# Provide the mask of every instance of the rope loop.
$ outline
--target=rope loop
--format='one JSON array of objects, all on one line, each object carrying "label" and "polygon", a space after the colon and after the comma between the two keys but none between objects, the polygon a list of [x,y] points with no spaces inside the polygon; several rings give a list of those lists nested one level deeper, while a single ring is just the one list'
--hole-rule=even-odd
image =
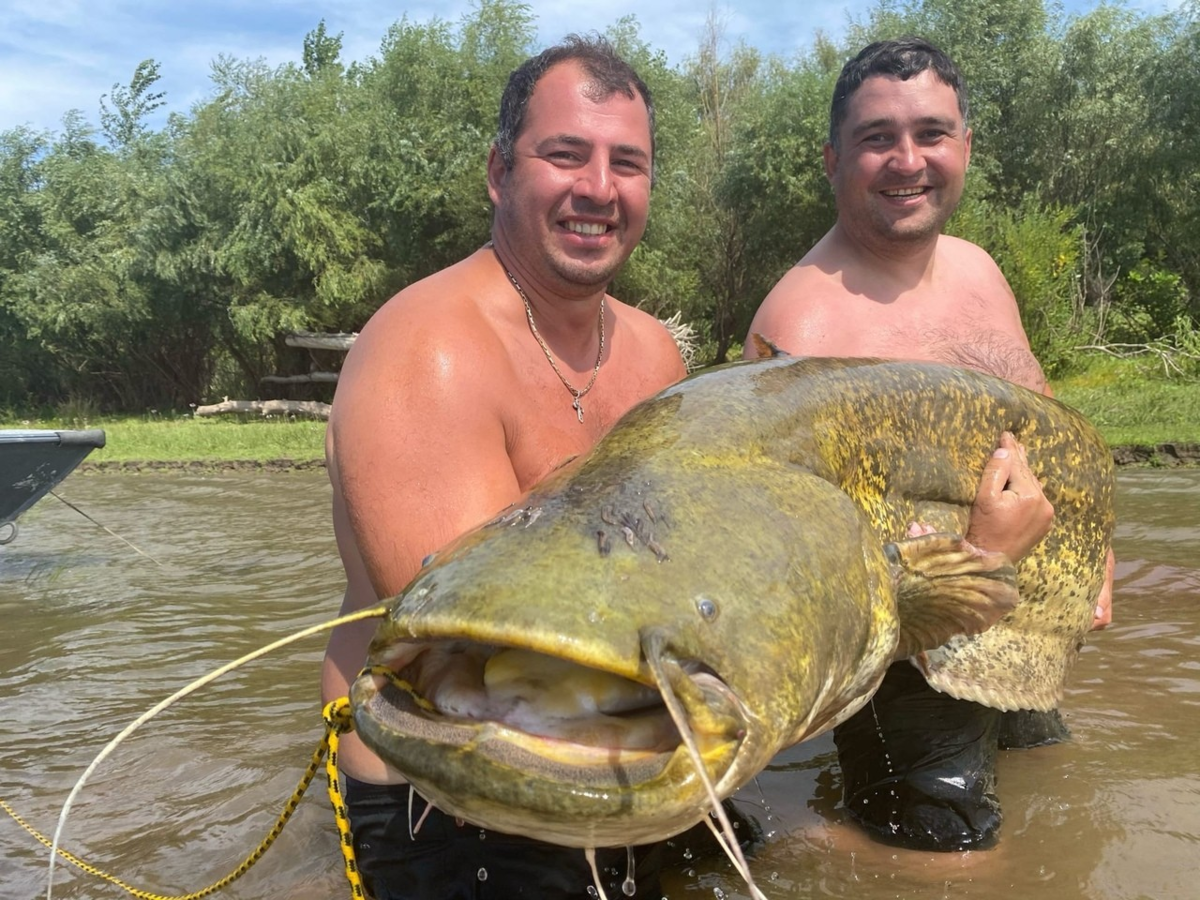
[{"label": "rope loop", "polygon": [[350,703],[346,696],[330,702],[324,707],[322,716],[327,729],[327,737],[334,734],[344,734],[353,731],[353,721]]},{"label": "rope loop", "polygon": [[[330,799],[333,804],[346,875],[354,900],[364,900],[366,893],[357,867],[347,811],[341,797],[336,760],[338,736],[354,729],[349,699],[344,697],[326,704],[322,714],[326,728],[296,788],[264,839],[231,873],[199,891],[181,895],[164,895],[134,887],[112,874],[98,868],[60,847],[57,851],[58,856],[85,872],[124,890],[139,900],[199,900],[223,889],[246,873],[265,853],[280,835],[325,760]],[[53,847],[53,842],[22,819],[6,801],[0,798],[0,808],[35,839],[48,848]]]}]

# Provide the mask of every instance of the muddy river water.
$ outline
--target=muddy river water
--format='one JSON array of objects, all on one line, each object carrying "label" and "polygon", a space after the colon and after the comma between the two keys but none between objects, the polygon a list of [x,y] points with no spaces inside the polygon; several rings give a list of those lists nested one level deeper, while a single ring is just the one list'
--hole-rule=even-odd
[{"label": "muddy river water", "polygon": [[[1200,895],[1200,469],[1123,471],[1119,474],[1116,622],[1085,647],[1062,708],[1074,738],[1065,745],[1001,754],[998,789],[1006,816],[1000,844],[994,851],[941,855],[899,851],[866,841],[844,822],[833,743],[826,735],[785,752],[737,799],[769,835],[750,865],[769,898],[811,897],[1180,900]],[[141,555],[51,496],[25,515],[18,539],[0,549],[0,793],[33,827],[51,833],[68,790],[101,746],[136,716],[202,673],[277,637],[327,618],[338,606],[342,581],[328,520],[328,488],[322,472],[265,475],[75,474],[58,493],[150,556]],[[62,845],[139,888],[166,894],[198,890],[237,866],[270,826],[321,736],[316,677],[325,638],[317,637],[223,678],[139,730],[96,772],[74,807]],[[275,846],[245,877],[216,896],[232,898],[347,898],[332,815],[319,781]],[[0,812],[0,899],[25,900],[44,895],[47,850]],[[747,892],[723,860],[692,860],[668,872],[664,886],[670,898],[745,897]],[[124,897],[123,891],[60,863],[54,896],[66,898]]]}]

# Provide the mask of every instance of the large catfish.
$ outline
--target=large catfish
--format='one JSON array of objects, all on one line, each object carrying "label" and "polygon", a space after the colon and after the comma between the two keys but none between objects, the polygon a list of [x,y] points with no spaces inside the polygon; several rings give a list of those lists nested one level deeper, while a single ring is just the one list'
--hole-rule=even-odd
[{"label": "large catfish", "polygon": [[[361,738],[443,810],[483,826],[577,847],[618,846],[666,838],[700,821],[713,804],[753,778],[780,750],[835,725],[867,702],[891,662],[910,656],[940,691],[1005,709],[1053,707],[1090,624],[1113,528],[1111,454],[1093,428],[1067,406],[995,378],[942,365],[875,361],[787,358],[737,364],[695,375],[631,410],[589,455],[563,467],[507,512],[437,555],[395,601],[370,648],[370,665],[350,691],[355,723]],[[1053,530],[1015,570],[1005,557],[977,550],[961,539],[981,472],[1004,429],[1016,434],[1056,511]],[[908,539],[914,521],[939,533]]]}]

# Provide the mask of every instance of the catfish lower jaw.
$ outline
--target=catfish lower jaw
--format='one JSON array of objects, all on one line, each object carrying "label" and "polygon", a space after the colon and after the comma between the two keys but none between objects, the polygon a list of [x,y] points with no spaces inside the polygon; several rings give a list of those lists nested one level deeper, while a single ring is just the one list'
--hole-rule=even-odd
[{"label": "catfish lower jaw", "polygon": [[[373,654],[372,664],[386,666],[390,674],[366,674],[375,690],[360,686],[363,697],[373,693],[370,714],[391,730],[479,737],[482,730],[494,735],[505,734],[518,745],[543,744],[547,755],[565,762],[576,758],[583,765],[597,758],[611,765],[614,755],[640,756],[673,752],[682,741],[657,689],[621,676],[534,651],[463,641],[400,643]],[[702,755],[709,746],[737,738],[744,729],[739,703],[719,678],[699,665],[686,666],[691,710],[691,725]]]},{"label": "catfish lower jaw", "polygon": [[[664,838],[697,822],[709,804],[701,781],[657,690],[622,677],[533,652],[464,641],[400,645],[374,654],[374,662],[392,660],[390,675],[363,673],[351,687],[355,726],[366,745],[402,773],[439,808],[484,826],[522,834],[533,821],[544,835],[549,827],[559,843],[580,846],[624,845],[634,839],[626,824],[636,809],[639,822],[651,811],[652,827],[640,839]],[[694,698],[703,698],[704,709],[685,699],[689,723],[709,777],[718,783],[734,766],[746,728],[735,697],[717,677],[696,667]]]}]

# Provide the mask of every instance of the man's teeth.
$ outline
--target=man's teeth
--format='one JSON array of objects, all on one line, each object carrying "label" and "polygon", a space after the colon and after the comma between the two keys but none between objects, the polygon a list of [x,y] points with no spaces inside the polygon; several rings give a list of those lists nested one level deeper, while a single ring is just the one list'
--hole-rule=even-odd
[{"label": "man's teeth", "polygon": [[912,188],[888,190],[883,192],[885,195],[893,197],[905,197],[918,195],[924,193],[925,187],[914,187]]},{"label": "man's teeth", "polygon": [[607,227],[604,223],[569,222],[566,225],[567,229],[575,233],[583,235],[593,236],[602,234],[606,232]]}]

